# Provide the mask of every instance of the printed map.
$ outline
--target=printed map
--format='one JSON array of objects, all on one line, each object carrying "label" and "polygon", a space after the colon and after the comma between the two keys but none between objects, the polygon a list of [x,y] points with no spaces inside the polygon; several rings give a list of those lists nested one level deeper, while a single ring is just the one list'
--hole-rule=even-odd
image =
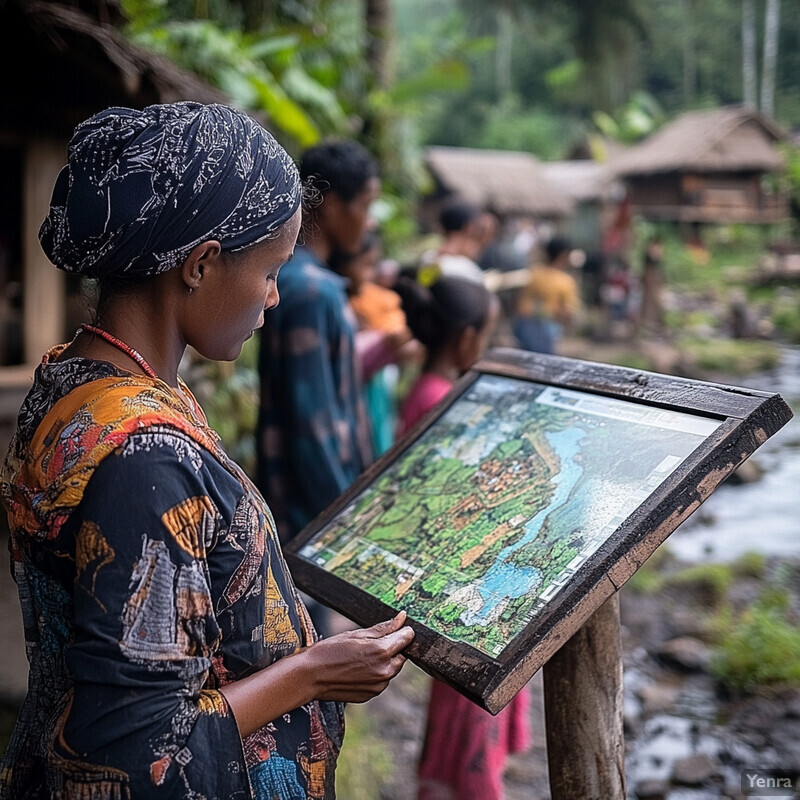
[{"label": "printed map", "polygon": [[720,423],[701,417],[500,376],[482,375],[427,431],[301,549],[300,555],[451,639],[464,642],[489,655],[497,657],[622,522]]}]

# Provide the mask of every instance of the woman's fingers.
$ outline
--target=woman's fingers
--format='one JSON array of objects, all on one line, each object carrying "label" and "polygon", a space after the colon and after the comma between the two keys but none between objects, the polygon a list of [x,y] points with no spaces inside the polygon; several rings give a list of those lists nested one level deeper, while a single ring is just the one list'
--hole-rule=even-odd
[{"label": "woman's fingers", "polygon": [[369,628],[361,629],[365,634],[377,637],[382,637],[400,629],[403,625],[407,617],[406,611],[401,611],[392,618],[376,624]]},{"label": "woman's fingers", "polygon": [[315,673],[319,688],[318,699],[333,699],[348,702],[363,702],[383,691],[391,680],[400,670],[406,659],[401,653],[415,637],[413,629],[405,625],[406,615],[404,611],[394,617],[368,628],[345,632],[316,643],[309,648],[309,655],[316,664]]}]

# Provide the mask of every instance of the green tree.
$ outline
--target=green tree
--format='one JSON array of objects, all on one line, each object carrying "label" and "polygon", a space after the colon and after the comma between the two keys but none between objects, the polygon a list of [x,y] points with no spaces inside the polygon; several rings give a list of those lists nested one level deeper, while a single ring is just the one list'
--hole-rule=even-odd
[{"label": "green tree", "polygon": [[[133,40],[168,57],[223,90],[238,107],[264,113],[284,144],[294,151],[310,146],[326,134],[348,130],[349,120],[335,87],[338,76],[328,60],[320,58],[319,35],[291,18],[280,26],[263,11],[257,16],[254,4],[212,3],[176,3],[167,5],[157,0],[123,0],[123,9],[129,21],[127,32]],[[244,28],[245,23],[257,26],[255,30]],[[198,11],[204,12],[204,18],[197,18]],[[273,8],[274,17],[281,16]]]}]

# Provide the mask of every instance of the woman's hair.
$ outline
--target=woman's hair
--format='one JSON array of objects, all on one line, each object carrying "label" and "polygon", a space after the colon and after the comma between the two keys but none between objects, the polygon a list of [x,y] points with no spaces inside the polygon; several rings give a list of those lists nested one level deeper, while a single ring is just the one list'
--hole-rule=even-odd
[{"label": "woman's hair", "polygon": [[486,324],[491,310],[492,295],[483,285],[470,280],[454,277],[442,277],[429,287],[424,287],[411,278],[403,276],[397,279],[394,289],[400,296],[409,329],[418,341],[433,351],[443,347],[469,327],[482,330]]}]

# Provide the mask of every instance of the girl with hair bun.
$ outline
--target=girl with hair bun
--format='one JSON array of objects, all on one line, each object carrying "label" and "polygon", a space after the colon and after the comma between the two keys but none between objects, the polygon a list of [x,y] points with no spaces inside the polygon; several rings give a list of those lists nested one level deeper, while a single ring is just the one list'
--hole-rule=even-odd
[{"label": "girl with hair bun", "polygon": [[407,278],[398,279],[394,289],[401,297],[407,323],[415,339],[425,347],[425,356],[422,371],[402,402],[398,434],[404,433],[431,408],[446,395],[455,382],[484,352],[498,319],[499,305],[495,295],[481,285],[465,278],[441,277],[429,288]]}]

